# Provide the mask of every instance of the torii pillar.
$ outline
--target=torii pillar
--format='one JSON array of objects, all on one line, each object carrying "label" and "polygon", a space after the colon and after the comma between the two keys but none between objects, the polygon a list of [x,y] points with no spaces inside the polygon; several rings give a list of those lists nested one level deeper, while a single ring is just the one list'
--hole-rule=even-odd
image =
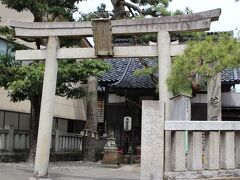
[{"label": "torii pillar", "polygon": [[48,37],[46,61],[45,62],[45,68],[43,85],[42,94],[41,106],[39,124],[39,131],[40,133],[38,133],[37,145],[35,163],[34,171],[34,175],[37,177],[41,177],[45,179],[45,176],[48,180],[47,174],[48,176],[48,168],[50,152],[51,145],[52,127],[53,121],[54,103],[56,87],[57,75],[58,62],[57,61],[57,52],[59,45],[59,41],[58,37],[53,36],[49,36],[51,37]]},{"label": "torii pillar", "polygon": [[[168,89],[166,81],[170,74],[171,68],[171,57],[170,48],[171,50],[170,41],[170,35],[168,31],[159,31],[157,36],[158,48],[158,63],[159,71],[158,69],[159,75],[159,100],[164,103],[164,110],[165,108],[164,115],[164,120],[171,120],[171,104],[170,97],[172,97],[171,93]],[[169,131],[165,133],[165,147],[164,145],[165,158],[163,159],[171,159],[171,132]],[[171,161],[169,160],[170,161],[165,161],[165,165],[164,168],[166,171],[171,169]]]},{"label": "torii pillar", "polygon": [[[118,58],[129,57],[158,57],[159,65],[159,99],[165,105],[160,107],[160,103],[153,103],[149,110],[158,114],[161,112],[160,116],[153,116],[155,124],[147,123],[146,119],[142,118],[142,125],[147,127],[142,127],[142,131],[152,133],[142,133],[142,146],[143,150],[141,156],[144,161],[141,161],[141,180],[158,180],[163,179],[164,155],[164,141],[163,137],[164,131],[164,120],[171,120],[171,104],[170,100],[171,94],[168,90],[166,81],[171,69],[171,56],[175,56],[182,52],[185,46],[176,46],[170,44],[170,38],[169,33],[173,32],[194,31],[202,31],[209,30],[212,21],[217,21],[222,10],[216,9],[208,11],[193,14],[177,16],[153,18],[147,19],[121,20],[102,20],[104,24],[96,25],[99,23],[85,22],[38,22],[30,23],[14,21],[10,21],[10,26],[15,27],[15,34],[19,37],[30,37],[35,38],[48,37],[48,43],[47,50],[26,50],[16,51],[16,60],[41,60],[46,59],[46,65],[45,69],[40,118],[39,129],[35,167],[35,179],[49,179],[47,171],[49,161],[52,124],[57,72],[57,59],[84,59],[97,58],[102,55]],[[158,46],[144,46],[112,47],[111,40],[111,35],[123,35],[148,34],[153,33],[158,34]],[[93,36],[95,40],[97,33],[98,38],[95,42],[100,43],[97,48],[58,48],[58,37],[65,36]],[[170,139],[167,134],[165,142],[165,164],[165,171],[170,169],[169,161],[170,163]],[[158,154],[158,157],[153,156],[153,154]],[[107,43],[101,43],[105,41],[107,38]],[[152,146],[147,145],[152,144]]]}]

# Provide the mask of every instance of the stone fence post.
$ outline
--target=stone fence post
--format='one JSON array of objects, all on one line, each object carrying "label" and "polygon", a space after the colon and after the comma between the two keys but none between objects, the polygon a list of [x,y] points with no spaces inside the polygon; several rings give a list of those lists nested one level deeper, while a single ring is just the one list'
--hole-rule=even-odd
[{"label": "stone fence post", "polygon": [[[186,164],[185,159],[186,161],[185,153],[186,149],[185,149],[187,141],[185,143],[186,135],[185,131],[172,131],[171,134],[171,159],[168,160],[171,161],[171,169],[175,171],[185,171],[186,169]],[[190,121],[191,119],[191,102],[190,98],[192,97],[183,94],[179,94],[169,99],[173,100],[172,101],[172,110],[171,114],[172,114],[171,120],[174,121]]]}]

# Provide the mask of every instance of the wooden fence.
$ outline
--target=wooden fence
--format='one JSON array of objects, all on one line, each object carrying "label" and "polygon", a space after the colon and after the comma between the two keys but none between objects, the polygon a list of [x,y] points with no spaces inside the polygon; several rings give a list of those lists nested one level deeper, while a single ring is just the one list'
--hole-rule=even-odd
[{"label": "wooden fence", "polygon": [[27,131],[18,131],[16,132],[11,126],[10,128],[6,130],[0,129],[0,151],[5,151],[9,152],[18,151],[24,150],[29,148],[29,132]]},{"label": "wooden fence", "polygon": [[82,151],[82,135],[78,134],[68,133],[60,132],[58,131],[60,130],[56,129],[54,134],[52,138],[53,139],[52,144],[52,148],[53,148],[55,152],[61,152],[78,151]]},{"label": "wooden fence", "polygon": [[[0,152],[14,152],[23,151],[29,149],[29,132],[27,131],[18,131],[13,129],[13,127],[8,128],[10,129],[0,129]],[[73,133],[59,132],[59,130],[57,129],[53,131],[52,136],[51,150],[55,152],[71,152],[82,151],[82,135]],[[99,137],[99,140],[97,141],[96,148],[97,152],[102,152],[103,148],[107,141],[105,137]]]},{"label": "wooden fence", "polygon": [[[27,131],[17,131],[13,129],[13,127],[8,128],[10,129],[0,129],[0,152],[13,152],[22,151],[28,149],[29,149],[29,132]],[[79,134],[60,132],[57,128],[53,133],[52,138],[51,149],[56,152],[67,152],[78,151],[82,151],[82,136]]]}]

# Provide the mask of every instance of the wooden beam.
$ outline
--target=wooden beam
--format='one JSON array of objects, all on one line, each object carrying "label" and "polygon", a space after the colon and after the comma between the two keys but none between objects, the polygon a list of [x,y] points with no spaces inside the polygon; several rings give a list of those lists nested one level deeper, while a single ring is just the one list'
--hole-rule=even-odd
[{"label": "wooden beam", "polygon": [[[115,20],[111,21],[112,32],[114,35],[119,34],[128,34],[155,33],[161,30],[172,32],[179,31],[177,32],[186,31],[201,31],[208,30],[212,21],[218,20],[221,13],[221,9],[212,10],[193,14],[187,15],[173,16],[154,18],[143,19],[121,20]],[[28,22],[10,21],[9,26],[15,27],[16,31],[16,36],[23,37],[36,37],[59,36],[93,36],[92,26],[91,22],[32,22],[34,23]]]},{"label": "wooden beam", "polygon": [[[114,55],[112,56],[116,58],[131,57],[157,57],[158,53],[157,46],[118,46],[120,47],[115,46],[113,50],[114,50]],[[60,48],[58,51],[57,58],[60,59],[93,59],[98,58],[95,54],[95,49],[93,48]],[[16,52],[15,59],[18,60],[42,60],[46,59],[46,50],[19,50],[17,51]],[[180,54],[183,53],[183,52],[186,47],[186,45],[171,45],[171,56],[175,56]]]},{"label": "wooden beam", "polygon": [[240,129],[240,123],[237,121],[165,121],[165,130],[168,131],[208,131],[230,131],[239,131]]}]

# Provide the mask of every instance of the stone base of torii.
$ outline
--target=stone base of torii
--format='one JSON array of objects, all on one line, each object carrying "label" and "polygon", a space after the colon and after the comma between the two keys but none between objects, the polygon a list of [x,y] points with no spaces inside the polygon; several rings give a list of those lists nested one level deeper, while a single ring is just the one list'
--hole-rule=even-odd
[{"label": "stone base of torii", "polygon": [[[208,11],[193,14],[177,16],[153,18],[147,19],[123,20],[115,20],[103,19],[90,22],[35,22],[31,23],[14,21],[10,21],[9,25],[15,28],[15,33],[17,37],[36,37],[48,37],[48,42],[46,50],[22,50],[16,52],[16,60],[41,60],[46,59],[42,97],[42,103],[40,115],[39,128],[34,173],[34,179],[48,179],[48,170],[53,116],[53,112],[57,73],[57,59],[75,58],[77,59],[98,58],[102,56],[121,57],[158,57],[159,65],[159,99],[165,105],[163,106],[158,103],[149,103],[148,106],[156,110],[152,112],[155,116],[156,123],[149,122],[151,131],[150,136],[142,137],[143,142],[148,138],[152,140],[155,145],[154,150],[159,152],[150,157],[144,143],[142,145],[141,180],[158,180],[163,179],[163,169],[170,169],[170,164],[165,160],[169,159],[169,135],[165,134],[165,146],[164,144],[164,135],[158,130],[164,127],[164,121],[171,119],[171,102],[170,100],[171,94],[168,90],[166,81],[171,69],[171,56],[175,56],[183,52],[184,46],[171,45],[169,32],[202,31],[209,30],[212,21],[218,20],[221,10],[217,9]],[[158,39],[157,46],[140,46],[122,47],[112,46],[112,35],[150,34],[148,33],[158,33]],[[58,36],[93,36],[95,44],[95,48],[59,48]],[[143,115],[143,124],[147,123],[147,118],[148,114]],[[165,159],[163,156],[165,147]]]}]

